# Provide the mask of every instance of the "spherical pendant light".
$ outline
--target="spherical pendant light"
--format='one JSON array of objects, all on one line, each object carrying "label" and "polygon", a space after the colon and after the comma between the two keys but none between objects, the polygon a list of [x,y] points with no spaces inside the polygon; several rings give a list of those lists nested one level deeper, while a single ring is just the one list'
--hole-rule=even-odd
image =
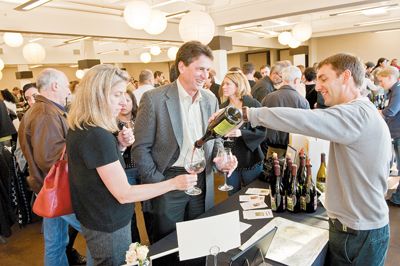
[{"label": "spherical pendant light", "polygon": [[290,44],[288,44],[290,48],[296,48],[300,46],[301,42],[294,38],[292,38],[289,43]]},{"label": "spherical pendant light", "polygon": [[161,52],[161,48],[158,46],[152,46],[151,45],[150,50],[151,55],[155,55],[155,56],[160,54]]},{"label": "spherical pendant light", "polygon": [[308,23],[302,23],[295,25],[293,29],[292,30],[292,34],[294,38],[301,42],[303,42],[307,40],[311,37],[312,33],[312,28],[310,24]]},{"label": "spherical pendant light", "polygon": [[179,24],[179,31],[181,38],[184,42],[196,40],[206,45],[211,41],[214,35],[215,29],[215,25],[211,17],[206,13],[199,11],[192,11],[183,16]]},{"label": "spherical pendant light", "polygon": [[140,60],[144,63],[149,63],[151,61],[151,57],[150,53],[146,52],[145,52],[141,54],[140,55]]},{"label": "spherical pendant light", "polygon": [[18,33],[13,33],[7,32],[3,34],[3,39],[6,44],[7,45],[11,47],[18,47],[22,45],[23,43],[23,38],[22,34]]},{"label": "spherical pendant light", "polygon": [[279,43],[283,45],[288,45],[288,44],[292,38],[292,34],[290,32],[286,31],[279,33],[278,39]]},{"label": "spherical pendant light", "polygon": [[81,69],[78,69],[75,73],[75,75],[78,79],[82,79],[85,74],[85,71]]},{"label": "spherical pendant light", "polygon": [[0,58],[0,71],[3,70],[5,65],[3,60]]},{"label": "spherical pendant light", "polygon": [[135,29],[141,30],[142,29],[147,25],[150,20],[151,11],[151,7],[146,2],[142,1],[133,1],[129,3],[128,4],[124,10],[124,18],[127,24],[131,27]]},{"label": "spherical pendant light", "polygon": [[148,33],[152,35],[156,35],[160,34],[165,31],[165,30],[167,27],[167,19],[164,13],[158,10],[152,10],[151,13],[150,17],[150,21],[148,23],[144,28],[144,30]]},{"label": "spherical pendant light", "polygon": [[30,44],[26,44],[23,48],[23,55],[27,62],[29,63],[36,64],[41,62],[45,59],[46,55],[46,52],[42,45],[41,45],[37,43],[28,43]]},{"label": "spherical pendant light", "polygon": [[177,47],[170,47],[167,52],[168,58],[171,60],[175,60],[177,52],[178,52],[179,48]]}]

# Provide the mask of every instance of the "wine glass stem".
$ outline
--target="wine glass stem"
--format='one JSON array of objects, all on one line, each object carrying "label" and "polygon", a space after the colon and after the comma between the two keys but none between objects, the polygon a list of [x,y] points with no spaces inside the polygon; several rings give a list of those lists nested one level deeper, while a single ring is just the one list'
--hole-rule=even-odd
[{"label": "wine glass stem", "polygon": [[224,172],[224,187],[228,186],[227,185],[227,174],[228,173]]}]

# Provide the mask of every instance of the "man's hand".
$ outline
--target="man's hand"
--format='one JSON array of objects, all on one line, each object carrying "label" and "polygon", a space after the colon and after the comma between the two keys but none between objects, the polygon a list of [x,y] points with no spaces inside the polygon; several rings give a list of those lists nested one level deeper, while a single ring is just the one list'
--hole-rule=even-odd
[{"label": "man's hand", "polygon": [[179,175],[175,177],[172,179],[170,179],[174,188],[174,190],[186,190],[190,188],[191,188],[197,184],[197,175],[195,174],[182,174],[184,175]]},{"label": "man's hand", "polygon": [[124,126],[122,130],[119,132],[117,137],[119,144],[120,149],[122,150],[126,149],[126,147],[130,146],[134,143],[135,139],[134,137],[132,128],[127,128]]}]

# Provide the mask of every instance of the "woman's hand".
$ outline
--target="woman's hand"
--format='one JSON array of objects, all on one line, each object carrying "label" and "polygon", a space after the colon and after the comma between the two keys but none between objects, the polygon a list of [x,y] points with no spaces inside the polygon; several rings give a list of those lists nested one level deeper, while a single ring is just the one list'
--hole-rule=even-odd
[{"label": "woman's hand", "polygon": [[182,174],[184,175],[179,175],[175,177],[172,179],[170,179],[174,188],[174,190],[186,190],[190,188],[191,188],[197,184],[197,175],[195,174]]},{"label": "woman's hand", "polygon": [[117,138],[118,140],[120,149],[122,150],[126,149],[126,147],[130,146],[134,143],[135,139],[134,137],[132,128],[127,128],[124,126],[121,131],[119,131]]}]

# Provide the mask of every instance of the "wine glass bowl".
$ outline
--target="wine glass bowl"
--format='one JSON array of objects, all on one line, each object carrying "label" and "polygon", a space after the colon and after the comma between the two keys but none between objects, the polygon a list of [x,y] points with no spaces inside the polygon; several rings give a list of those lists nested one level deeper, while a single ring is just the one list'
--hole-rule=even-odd
[{"label": "wine glass bowl", "polygon": [[233,189],[233,186],[227,184],[227,175],[234,165],[235,161],[234,159],[230,148],[221,148],[220,150],[219,148],[217,155],[215,159],[216,166],[218,170],[224,173],[224,184],[219,186],[218,189],[221,191],[229,191]]},{"label": "wine glass bowl", "polygon": [[[205,156],[204,154],[204,150],[201,148],[195,148],[193,147],[192,149],[188,149],[185,156],[184,163],[184,167],[187,172],[191,174],[198,174],[204,171],[206,164]],[[192,187],[185,191],[186,194],[194,196],[202,193],[201,189],[195,186]]]}]

